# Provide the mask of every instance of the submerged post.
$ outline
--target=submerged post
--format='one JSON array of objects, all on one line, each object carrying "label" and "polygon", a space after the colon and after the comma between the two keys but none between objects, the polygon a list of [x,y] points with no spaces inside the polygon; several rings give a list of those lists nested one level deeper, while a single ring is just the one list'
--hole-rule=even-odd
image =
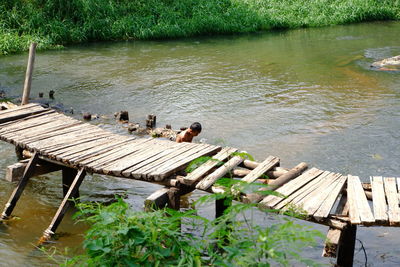
[{"label": "submerged post", "polygon": [[26,73],[24,86],[22,99],[21,104],[22,105],[28,104],[31,86],[33,70],[34,65],[35,55],[37,43],[31,43],[29,51],[29,55]]}]

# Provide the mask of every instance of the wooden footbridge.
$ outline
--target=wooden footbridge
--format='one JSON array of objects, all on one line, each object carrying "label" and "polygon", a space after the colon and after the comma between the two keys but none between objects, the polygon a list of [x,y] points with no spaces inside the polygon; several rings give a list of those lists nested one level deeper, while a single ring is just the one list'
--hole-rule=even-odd
[{"label": "wooden footbridge", "polygon": [[[304,213],[306,220],[330,226],[324,253],[327,256],[337,256],[339,266],[348,266],[352,264],[357,225],[371,226],[375,225],[400,226],[399,190],[400,186],[400,178],[392,178],[372,177],[370,184],[363,184],[357,176],[339,174],[314,168],[307,170],[307,164],[302,163],[291,169],[280,168],[280,161],[277,157],[269,156],[262,162],[246,161],[236,153],[238,149],[205,144],[180,143],[150,138],[137,138],[119,135],[40,106],[36,104],[27,104],[14,108],[0,111],[0,139],[15,145],[20,150],[29,151],[31,155],[28,160],[24,160],[9,168],[9,177],[22,168],[19,182],[6,205],[1,217],[4,221],[9,218],[30,177],[47,172],[62,170],[64,198],[50,225],[44,232],[44,238],[50,238],[55,232],[70,204],[69,199],[78,196],[78,189],[87,172],[157,183],[166,186],[150,196],[145,202],[158,206],[167,205],[178,210],[180,196],[196,189],[216,193],[222,191],[214,183],[229,172],[246,183],[261,182],[266,173],[272,179],[268,180],[269,188],[277,191],[281,195],[241,194],[242,201],[258,202],[260,207],[282,211],[297,207]],[[189,174],[181,172],[191,161],[202,156],[212,156],[213,159],[206,162]],[[224,209],[224,202],[216,201],[217,217]]]}]

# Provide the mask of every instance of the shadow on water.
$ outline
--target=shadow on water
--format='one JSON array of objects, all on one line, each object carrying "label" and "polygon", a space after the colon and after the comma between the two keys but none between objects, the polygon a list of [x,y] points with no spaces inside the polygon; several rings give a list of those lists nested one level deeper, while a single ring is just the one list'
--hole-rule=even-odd
[{"label": "shadow on water", "polygon": [[[147,114],[156,113],[159,125],[172,124],[173,128],[189,125],[193,120],[202,122],[204,130],[200,137],[209,143],[229,145],[245,150],[260,160],[271,154],[280,157],[284,167],[291,167],[303,161],[322,169],[361,176],[366,181],[370,175],[398,176],[400,172],[399,157],[399,116],[400,92],[399,73],[374,71],[370,67],[371,62],[400,54],[398,40],[399,22],[384,22],[246,35],[226,37],[207,37],[165,41],[103,43],[69,47],[62,51],[39,52],[36,60],[32,95],[55,89],[56,100],[77,111],[85,111],[110,117],[115,111],[128,110],[131,121],[144,121]],[[32,245],[49,223],[62,197],[60,174],[54,173],[32,179],[14,212],[21,219],[12,223],[12,227],[0,226],[0,257],[9,263],[18,266],[52,264],[42,253],[32,251]],[[109,200],[116,194],[126,194],[128,202],[136,209],[141,209],[145,198],[160,187],[135,181],[99,176],[89,176],[82,185],[81,195],[90,201]],[[396,248],[399,244],[395,237],[399,232],[396,228],[361,228],[357,238],[364,242],[370,266],[398,265],[400,258]],[[26,55],[12,55],[0,59],[0,84],[9,89],[11,94],[19,95],[24,78]],[[75,223],[67,215],[58,231],[65,233],[54,245],[60,249],[79,246],[87,226]],[[0,166],[4,167],[15,162],[13,147],[2,143],[0,147]],[[14,185],[0,179],[0,200],[5,203]],[[307,248],[306,254],[323,263],[329,263],[329,259],[320,259],[322,244],[316,249]],[[112,120],[97,122],[109,130],[127,134],[121,127],[115,125]],[[357,267],[365,263],[364,254],[358,251],[355,258]],[[206,207],[198,212],[203,215],[212,216],[214,207]],[[269,220],[269,216],[254,217],[262,224]],[[325,231],[326,227],[313,225],[317,229]],[[190,198],[199,197],[200,193],[196,192]],[[4,176],[4,169],[0,169],[0,176]]]}]

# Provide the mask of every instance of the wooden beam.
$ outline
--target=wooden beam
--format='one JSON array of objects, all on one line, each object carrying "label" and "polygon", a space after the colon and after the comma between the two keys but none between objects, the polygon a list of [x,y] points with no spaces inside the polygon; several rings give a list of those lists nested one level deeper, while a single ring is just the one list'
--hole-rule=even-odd
[{"label": "wooden beam", "polygon": [[350,225],[342,231],[342,235],[340,239],[340,244],[338,248],[337,261],[337,265],[335,266],[342,267],[353,266],[354,251],[355,247],[356,236],[357,226],[355,225]]},{"label": "wooden beam", "polygon": [[[286,183],[302,174],[308,167],[307,163],[302,162],[281,176],[267,184],[270,186],[263,188],[261,188],[260,191],[275,190]],[[265,196],[266,195],[259,194],[257,193],[247,194],[247,198],[249,202],[256,203],[260,202]]]},{"label": "wooden beam", "polygon": [[39,155],[35,152],[29,162],[27,166],[19,183],[11,195],[9,200],[5,206],[5,208],[1,216],[1,219],[5,219],[9,217],[11,214],[25,187],[29,179],[33,174],[37,163],[39,159]]},{"label": "wooden beam", "polygon": [[78,191],[79,187],[81,184],[86,174],[86,172],[83,168],[78,171],[78,172],[71,185],[69,189],[57,211],[52,221],[49,226],[44,232],[42,237],[39,241],[39,245],[40,244],[47,241],[54,235],[57,228],[61,222],[65,214],[68,209],[70,204],[70,200]]},{"label": "wooden beam", "polygon": [[148,197],[146,199],[144,203],[144,210],[147,212],[157,209],[161,209],[167,206],[169,198],[168,197],[168,193],[169,189],[167,188],[161,188],[153,193]]},{"label": "wooden beam", "polygon": [[[78,172],[77,170],[72,168],[68,168],[64,167],[63,169],[62,167],[62,180],[63,194],[64,198],[67,194],[73,182],[75,177],[77,176]],[[72,198],[79,198],[79,188],[78,188]]]},{"label": "wooden beam", "polygon": [[[5,179],[6,180],[10,182],[15,182],[20,180],[28,164],[29,160],[25,160],[18,162],[8,166],[7,165]],[[62,166],[55,164],[49,163],[41,160],[36,166],[33,174],[32,177],[49,173],[60,170]]]}]

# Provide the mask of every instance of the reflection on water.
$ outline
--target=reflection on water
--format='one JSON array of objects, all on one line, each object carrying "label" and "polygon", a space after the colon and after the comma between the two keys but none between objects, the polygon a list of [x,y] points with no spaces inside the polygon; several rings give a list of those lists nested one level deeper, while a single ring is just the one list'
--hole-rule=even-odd
[{"label": "reflection on water", "polygon": [[[230,37],[200,38],[172,41],[130,42],[95,44],[68,48],[62,51],[39,52],[36,61],[32,95],[55,89],[57,100],[72,108],[110,116],[118,110],[128,110],[132,121],[144,122],[146,114],[156,113],[159,125],[172,124],[175,129],[195,121],[202,122],[204,129],[201,136],[211,143],[225,144],[246,150],[260,160],[271,154],[281,158],[283,167],[291,167],[302,161],[324,169],[361,176],[366,181],[369,175],[400,175],[399,126],[400,82],[398,73],[372,71],[369,66],[374,61],[400,54],[398,39],[400,22],[385,22],[312,29],[305,29]],[[32,245],[45,229],[61,200],[60,175],[56,173],[32,179],[15,212],[21,219],[0,228],[0,256],[9,260],[10,264],[22,265],[27,262],[37,265],[51,262],[38,252],[32,252]],[[127,192],[129,201],[135,208],[141,209],[144,198],[159,187],[133,181],[95,176],[84,181],[82,195],[93,200],[98,200]],[[399,243],[383,234],[394,229],[371,228],[360,231],[359,237],[367,247],[369,261],[377,265],[398,264],[400,259],[381,247],[398,247]],[[19,94],[23,83],[26,54],[0,58],[0,86],[9,88],[10,94]],[[57,247],[62,248],[79,244],[85,225],[74,225],[71,219],[65,219],[59,230],[70,234],[58,239]],[[0,167],[15,162],[12,146],[1,144],[0,155]],[[4,204],[14,186],[0,180],[0,202]],[[108,129],[126,133],[118,127],[105,123]],[[320,251],[312,249],[313,258],[320,260]],[[357,263],[363,264],[363,255],[356,254]],[[202,212],[210,214],[211,207]],[[0,168],[0,175],[4,175],[4,170]]]}]

